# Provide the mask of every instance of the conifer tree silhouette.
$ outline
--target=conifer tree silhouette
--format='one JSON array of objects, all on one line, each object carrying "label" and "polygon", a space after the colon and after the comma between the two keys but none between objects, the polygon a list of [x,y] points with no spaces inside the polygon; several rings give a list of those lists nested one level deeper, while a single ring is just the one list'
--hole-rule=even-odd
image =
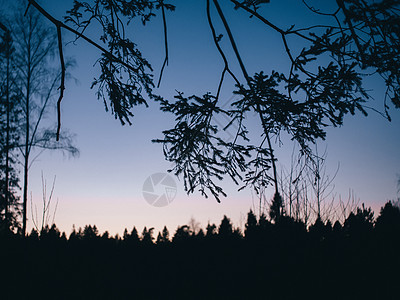
[{"label": "conifer tree silhouette", "polygon": [[272,221],[276,224],[280,222],[285,213],[284,205],[283,200],[279,193],[275,193],[274,197],[270,206],[270,209],[269,214]]}]

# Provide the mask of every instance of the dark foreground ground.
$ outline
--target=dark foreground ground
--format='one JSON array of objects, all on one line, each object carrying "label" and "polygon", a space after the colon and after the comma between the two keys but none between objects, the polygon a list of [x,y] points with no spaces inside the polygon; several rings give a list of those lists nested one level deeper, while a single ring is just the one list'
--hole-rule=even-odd
[{"label": "dark foreground ground", "polygon": [[192,232],[188,226],[179,226],[171,240],[166,227],[154,241],[151,230],[144,229],[140,238],[135,228],[129,234],[126,230],[123,237],[110,237],[108,233],[99,234],[95,226],[86,226],[83,230],[73,231],[68,238],[59,232],[56,226],[47,227],[39,233],[33,231],[26,239],[18,235],[0,233],[0,299],[400,299],[400,208],[388,201],[375,221],[370,209],[362,208],[349,215],[344,224],[318,221],[308,228],[301,222],[282,216],[279,221],[271,222],[264,217],[257,220],[253,213],[249,212],[244,234],[234,229],[228,218],[224,217],[219,226],[209,225],[205,231]]},{"label": "dark foreground ground", "polygon": [[198,239],[194,237],[178,242],[154,245],[99,238],[71,241],[61,239],[53,240],[43,240],[14,238],[1,241],[1,299],[400,299],[399,283],[400,277],[400,255],[399,238],[366,237],[357,239],[345,238],[324,240],[314,239],[299,233],[269,240],[229,238],[218,237]]}]

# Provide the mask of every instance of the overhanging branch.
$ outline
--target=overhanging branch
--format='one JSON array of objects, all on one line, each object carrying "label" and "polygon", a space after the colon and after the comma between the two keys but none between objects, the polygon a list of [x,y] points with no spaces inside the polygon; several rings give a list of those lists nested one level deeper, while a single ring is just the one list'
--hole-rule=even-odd
[{"label": "overhanging branch", "polygon": [[[86,36],[81,32],[79,32],[53,17],[34,0],[28,0],[29,2],[27,9],[31,5],[37,9],[42,15],[55,25],[57,29],[58,41],[59,53],[61,68],[61,72],[60,93],[59,98],[57,104],[58,123],[57,128],[57,142],[59,139],[59,135],[61,127],[61,102],[63,98],[64,94],[65,84],[65,65],[62,48],[61,27],[75,34],[77,38],[81,38],[101,51],[113,61],[119,63],[128,69],[136,73],[138,70],[115,56],[110,52]],[[0,26],[3,30],[3,26],[6,28],[2,23]]]}]

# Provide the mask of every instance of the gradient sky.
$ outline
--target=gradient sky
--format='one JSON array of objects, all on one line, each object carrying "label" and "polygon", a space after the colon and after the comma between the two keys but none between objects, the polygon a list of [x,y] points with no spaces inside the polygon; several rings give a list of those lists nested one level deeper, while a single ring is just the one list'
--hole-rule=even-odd
[{"label": "gradient sky", "polygon": [[[98,52],[81,40],[76,45],[68,44],[64,52],[77,60],[76,68],[68,70],[74,79],[68,81],[62,107],[62,126],[76,134],[76,144],[80,150],[80,157],[70,159],[57,152],[43,153],[30,169],[30,190],[34,202],[40,210],[42,192],[41,179],[42,170],[49,186],[53,178],[57,176],[54,197],[59,200],[55,221],[60,229],[69,233],[73,224],[77,227],[95,223],[101,232],[106,231],[121,234],[124,228],[130,229],[135,225],[140,232],[144,226],[155,227],[158,231],[165,224],[173,233],[177,226],[187,223],[192,216],[205,227],[208,221],[218,223],[226,213],[236,225],[243,226],[247,212],[258,200],[249,188],[237,193],[237,187],[227,178],[222,184],[229,195],[219,204],[212,198],[204,199],[198,192],[187,197],[181,180],[175,178],[178,188],[175,200],[167,207],[157,208],[147,204],[142,195],[142,187],[146,178],[154,173],[166,171],[172,165],[164,160],[161,145],[151,143],[152,139],[162,137],[161,131],[173,126],[173,116],[160,112],[156,103],[151,103],[148,109],[141,107],[135,108],[132,126],[121,126],[96,98],[94,90],[90,90],[90,85],[98,70],[94,65]],[[333,196],[347,198],[352,189],[357,199],[377,209],[387,201],[398,197],[396,183],[400,169],[399,148],[400,111],[392,109],[393,122],[389,122],[373,112],[366,118],[359,115],[346,117],[344,127],[329,129],[326,142],[319,143],[319,149],[328,149],[327,172],[332,176],[340,163]],[[177,6],[176,12],[167,14],[170,50],[170,60],[164,74],[161,87],[154,92],[169,98],[176,94],[175,90],[183,91],[187,95],[216,91],[223,64],[213,44],[205,13],[205,1],[182,1],[173,1]],[[279,36],[242,11],[234,11],[228,1],[220,1],[235,37],[241,54],[250,74],[263,70],[268,74],[273,68],[286,72],[288,65]],[[145,27],[135,23],[128,27],[130,36],[153,65],[156,80],[163,60],[162,19],[157,18]],[[315,17],[305,10],[300,1],[271,1],[261,13],[277,25],[287,28],[293,24],[315,22]],[[73,1],[47,1],[39,1],[50,12],[60,19]],[[293,144],[286,143],[276,150],[279,164],[287,167]],[[371,82],[371,88],[377,91],[375,103],[370,105],[381,110],[384,87]],[[232,101],[231,95],[232,81],[227,80],[221,98],[222,104]],[[240,77],[239,70],[225,37],[222,43],[232,61],[232,69]],[[94,38],[98,37],[95,30],[89,30],[88,34]],[[224,33],[220,23],[215,21],[218,32]],[[72,39],[72,35],[64,34],[64,43]],[[329,9],[330,2],[326,0],[324,9]],[[272,197],[272,186],[267,196]],[[321,1],[309,1],[315,5]],[[295,46],[296,40],[289,40]]]}]

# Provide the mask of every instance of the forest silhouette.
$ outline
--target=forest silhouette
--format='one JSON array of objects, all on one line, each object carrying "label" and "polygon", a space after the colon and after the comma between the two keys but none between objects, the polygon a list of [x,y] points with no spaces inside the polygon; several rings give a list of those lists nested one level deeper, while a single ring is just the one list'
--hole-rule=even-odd
[{"label": "forest silhouette", "polygon": [[219,225],[210,224],[204,229],[194,229],[189,225],[179,226],[171,237],[166,226],[155,239],[154,228],[144,228],[140,235],[135,226],[130,232],[126,228],[122,237],[110,235],[107,231],[101,234],[95,225],[88,225],[77,230],[75,226],[68,237],[65,231],[61,233],[55,224],[46,227],[38,233],[34,228],[26,238],[16,234],[2,232],[0,249],[2,260],[2,299],[187,299],[390,299],[398,299],[397,281],[400,264],[400,207],[389,201],[381,208],[379,216],[375,219],[372,210],[363,206],[350,214],[342,225],[338,220],[332,225],[331,219],[324,222],[318,218],[308,229],[304,223],[284,215],[272,221],[264,215],[257,217],[251,210],[248,214],[244,232],[234,226],[226,215]]}]

